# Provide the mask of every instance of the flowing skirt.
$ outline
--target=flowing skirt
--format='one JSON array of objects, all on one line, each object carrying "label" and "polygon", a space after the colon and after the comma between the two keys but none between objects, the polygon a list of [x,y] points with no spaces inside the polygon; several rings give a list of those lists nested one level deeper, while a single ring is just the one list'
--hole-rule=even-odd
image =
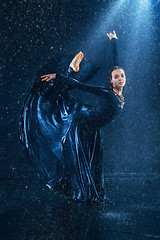
[{"label": "flowing skirt", "polygon": [[[74,199],[82,201],[90,201],[98,199],[103,188],[102,151],[101,141],[99,129],[93,130],[91,124],[87,122],[82,113],[82,109],[86,111],[91,107],[80,104],[76,99],[71,96],[69,87],[56,79],[56,81],[42,82],[36,80],[30,92],[25,101],[20,120],[20,139],[29,153],[31,159],[46,181],[48,187],[53,190],[62,192]],[[79,73],[79,78],[84,81],[89,79],[95,70],[88,64],[85,70]],[[49,65],[48,72],[46,66],[39,74],[37,78],[42,74],[49,73],[51,67],[54,73],[59,70],[54,60],[52,63],[47,65],[48,67]],[[64,61],[61,62],[59,66],[64,65]],[[68,66],[68,61],[66,65]]]}]

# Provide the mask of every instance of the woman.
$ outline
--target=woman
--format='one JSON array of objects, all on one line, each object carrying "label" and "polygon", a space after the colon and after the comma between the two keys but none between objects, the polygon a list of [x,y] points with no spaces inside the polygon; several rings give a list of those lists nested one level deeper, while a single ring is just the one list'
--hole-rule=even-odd
[{"label": "woman", "polygon": [[[100,128],[112,120],[121,110],[124,104],[124,100],[122,94],[125,83],[125,74],[123,68],[116,67],[111,71],[110,76],[111,89],[107,89],[103,87],[98,87],[85,84],[73,78],[79,72],[79,65],[83,58],[83,54],[81,51],[72,61],[69,68],[68,74],[60,73],[47,74],[41,77],[42,81],[35,84],[25,102],[20,123],[20,131],[21,139],[25,146],[28,150],[32,160],[42,173],[45,178],[48,181],[47,186],[51,189],[62,192],[76,200],[88,202],[92,201],[97,202],[106,200],[103,194],[103,182],[102,151],[100,133]],[[81,104],[70,95],[70,90],[75,88],[92,93],[100,97],[99,103],[96,107],[88,106]],[[86,81],[92,76],[88,74],[83,78],[84,74],[76,76],[81,80]],[[110,40],[118,38],[114,32],[107,34]],[[93,68],[91,72],[96,72],[98,68]],[[54,72],[59,72],[58,66]]]}]

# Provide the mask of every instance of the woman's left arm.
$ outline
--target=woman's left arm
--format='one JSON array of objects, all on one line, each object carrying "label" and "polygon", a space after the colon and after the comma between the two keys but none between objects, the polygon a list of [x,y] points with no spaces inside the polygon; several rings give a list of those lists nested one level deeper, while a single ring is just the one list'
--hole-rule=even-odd
[{"label": "woman's left arm", "polygon": [[112,34],[112,32],[108,33],[107,34],[108,37],[111,43],[112,49],[112,60],[113,58],[112,63],[113,66],[117,66],[119,65],[118,56],[117,41],[118,38],[116,33],[114,30]]}]

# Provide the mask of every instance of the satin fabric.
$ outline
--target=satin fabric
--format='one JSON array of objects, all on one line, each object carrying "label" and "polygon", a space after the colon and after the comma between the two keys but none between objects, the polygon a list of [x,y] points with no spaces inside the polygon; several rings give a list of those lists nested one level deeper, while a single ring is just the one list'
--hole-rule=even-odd
[{"label": "satin fabric", "polygon": [[[43,82],[36,80],[24,104],[20,121],[20,138],[29,153],[31,159],[46,180],[47,185],[50,189],[57,190],[66,194],[74,199],[82,201],[96,201],[101,199],[103,188],[102,148],[100,134],[100,127],[111,121],[116,114],[120,111],[120,105],[112,92],[98,87],[96,89],[89,91],[100,96],[100,101],[98,106],[94,108],[90,106],[86,106],[79,103],[70,93],[70,89],[75,87],[77,83],[73,84],[74,80],[59,75],[57,81]],[[92,68],[87,62],[87,66],[83,73],[82,81],[87,81],[93,73],[96,73],[97,68]],[[90,90],[88,86],[81,84],[76,87],[86,91]],[[60,67],[55,66],[55,60],[49,67],[53,67],[53,72],[59,71]],[[59,66],[64,65],[64,61],[61,62]],[[39,78],[43,71],[38,74]],[[63,70],[62,73],[67,72]],[[46,68],[44,70],[46,74]]]}]

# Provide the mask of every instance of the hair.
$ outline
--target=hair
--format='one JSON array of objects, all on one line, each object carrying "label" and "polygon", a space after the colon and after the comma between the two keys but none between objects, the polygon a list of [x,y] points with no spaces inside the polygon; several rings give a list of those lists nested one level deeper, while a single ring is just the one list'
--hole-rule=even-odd
[{"label": "hair", "polygon": [[109,72],[109,88],[113,89],[111,88],[113,88],[111,81],[112,77],[112,72],[117,69],[121,69],[124,70],[122,67],[118,66],[114,66]]}]

